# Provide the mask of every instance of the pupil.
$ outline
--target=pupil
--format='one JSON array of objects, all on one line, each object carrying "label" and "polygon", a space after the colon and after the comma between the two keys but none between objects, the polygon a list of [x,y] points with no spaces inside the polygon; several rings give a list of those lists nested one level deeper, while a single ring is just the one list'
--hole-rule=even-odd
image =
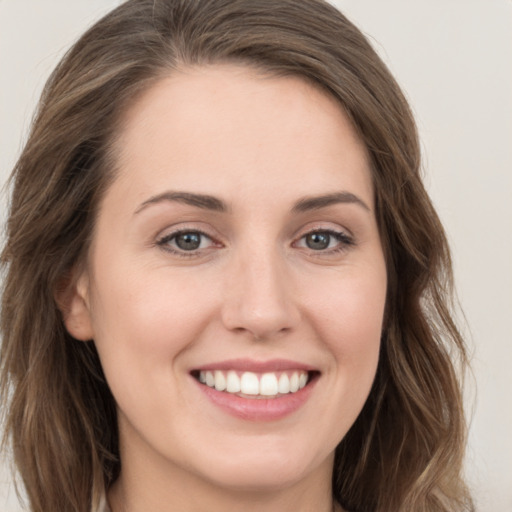
[{"label": "pupil", "polygon": [[181,249],[187,251],[198,249],[200,245],[201,241],[201,235],[198,233],[194,233],[185,233],[181,234],[176,237],[176,245]]},{"label": "pupil", "polygon": [[329,246],[330,240],[330,235],[326,233],[312,233],[307,235],[306,242],[307,246],[311,249],[317,250],[321,250],[325,249]]}]

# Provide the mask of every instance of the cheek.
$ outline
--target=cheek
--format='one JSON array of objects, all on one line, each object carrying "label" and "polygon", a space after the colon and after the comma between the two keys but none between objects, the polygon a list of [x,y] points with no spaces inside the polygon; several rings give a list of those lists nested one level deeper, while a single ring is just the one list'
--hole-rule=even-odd
[{"label": "cheek", "polygon": [[333,359],[333,367],[340,379],[349,382],[352,389],[359,383],[363,393],[369,390],[375,374],[379,355],[386,296],[386,276],[383,264],[370,271],[348,273],[342,276],[334,275],[323,283],[320,291],[317,287],[317,293],[311,293],[308,301],[310,305],[311,323],[315,328],[318,338],[328,347]]},{"label": "cheek", "polygon": [[177,278],[164,272],[152,272],[145,269],[134,271],[132,266],[131,274],[120,272],[110,273],[108,280],[101,281],[101,276],[97,276],[96,283],[106,282],[108,286],[99,286],[93,295],[94,314],[93,323],[95,340],[106,375],[113,390],[127,384],[152,381],[163,386],[168,387],[173,374],[169,371],[176,363],[177,356],[199,339],[201,333],[211,317],[213,305],[210,297],[199,289],[193,278]]},{"label": "cheek", "polygon": [[344,344],[344,339],[354,341],[359,339],[359,344],[364,345],[366,340],[370,342],[376,338],[380,340],[386,296],[386,282],[385,271],[376,270],[343,275],[334,275],[324,280],[321,287],[316,287],[316,291],[310,295],[308,301],[311,308],[318,320],[318,325],[322,325],[330,334],[329,338]]}]

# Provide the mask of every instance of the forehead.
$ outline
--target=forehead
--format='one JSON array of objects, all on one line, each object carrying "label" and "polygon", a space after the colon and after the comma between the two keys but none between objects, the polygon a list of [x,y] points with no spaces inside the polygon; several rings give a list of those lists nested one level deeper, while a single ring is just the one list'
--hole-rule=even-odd
[{"label": "forehead", "polygon": [[372,204],[372,185],[366,149],[356,133],[341,106],[335,99],[298,77],[279,77],[264,75],[250,68],[231,65],[216,65],[182,70],[161,79],[154,84],[133,103],[123,116],[117,146],[119,174],[118,181],[139,195],[159,193],[165,188],[182,189],[222,196],[229,201],[233,195],[268,193],[264,184],[270,184],[285,197],[287,193],[308,195],[321,194],[335,187],[353,187]]}]

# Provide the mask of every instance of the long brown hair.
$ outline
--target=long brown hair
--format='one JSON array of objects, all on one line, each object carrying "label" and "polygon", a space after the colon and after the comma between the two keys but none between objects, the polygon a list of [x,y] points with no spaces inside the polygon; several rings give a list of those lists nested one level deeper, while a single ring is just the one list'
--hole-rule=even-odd
[{"label": "long brown hair", "polygon": [[333,484],[334,498],[351,511],[408,512],[453,512],[473,509],[461,475],[465,436],[459,369],[466,365],[465,345],[451,317],[452,274],[450,256],[443,230],[420,178],[420,153],[415,125],[407,102],[389,72],[359,30],[336,9],[321,0],[129,0],[98,22],[72,47],[51,76],[43,93],[29,138],[12,174],[12,193],[2,265],[5,276],[1,316],[1,400],[5,413],[5,442],[10,444],[34,512],[89,511],[105,488],[116,479],[120,469],[115,402],[107,386],[93,342],[77,342],[65,330],[55,297],[87,255],[99,200],[116,172],[112,149],[122,112],[153,82],[183,66],[233,62],[257,68],[273,75],[303,77],[337,99],[367,147],[372,165],[378,223],[386,254],[389,286],[380,360],[374,386],[361,414],[336,450]]}]

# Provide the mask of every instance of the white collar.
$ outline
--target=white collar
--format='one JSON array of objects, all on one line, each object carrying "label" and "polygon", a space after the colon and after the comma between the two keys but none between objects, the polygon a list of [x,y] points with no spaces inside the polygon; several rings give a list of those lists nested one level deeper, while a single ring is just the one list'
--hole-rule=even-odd
[{"label": "white collar", "polygon": [[93,512],[111,512],[111,511],[106,499],[106,495],[105,494],[101,496],[100,502],[98,508],[92,511]]}]

